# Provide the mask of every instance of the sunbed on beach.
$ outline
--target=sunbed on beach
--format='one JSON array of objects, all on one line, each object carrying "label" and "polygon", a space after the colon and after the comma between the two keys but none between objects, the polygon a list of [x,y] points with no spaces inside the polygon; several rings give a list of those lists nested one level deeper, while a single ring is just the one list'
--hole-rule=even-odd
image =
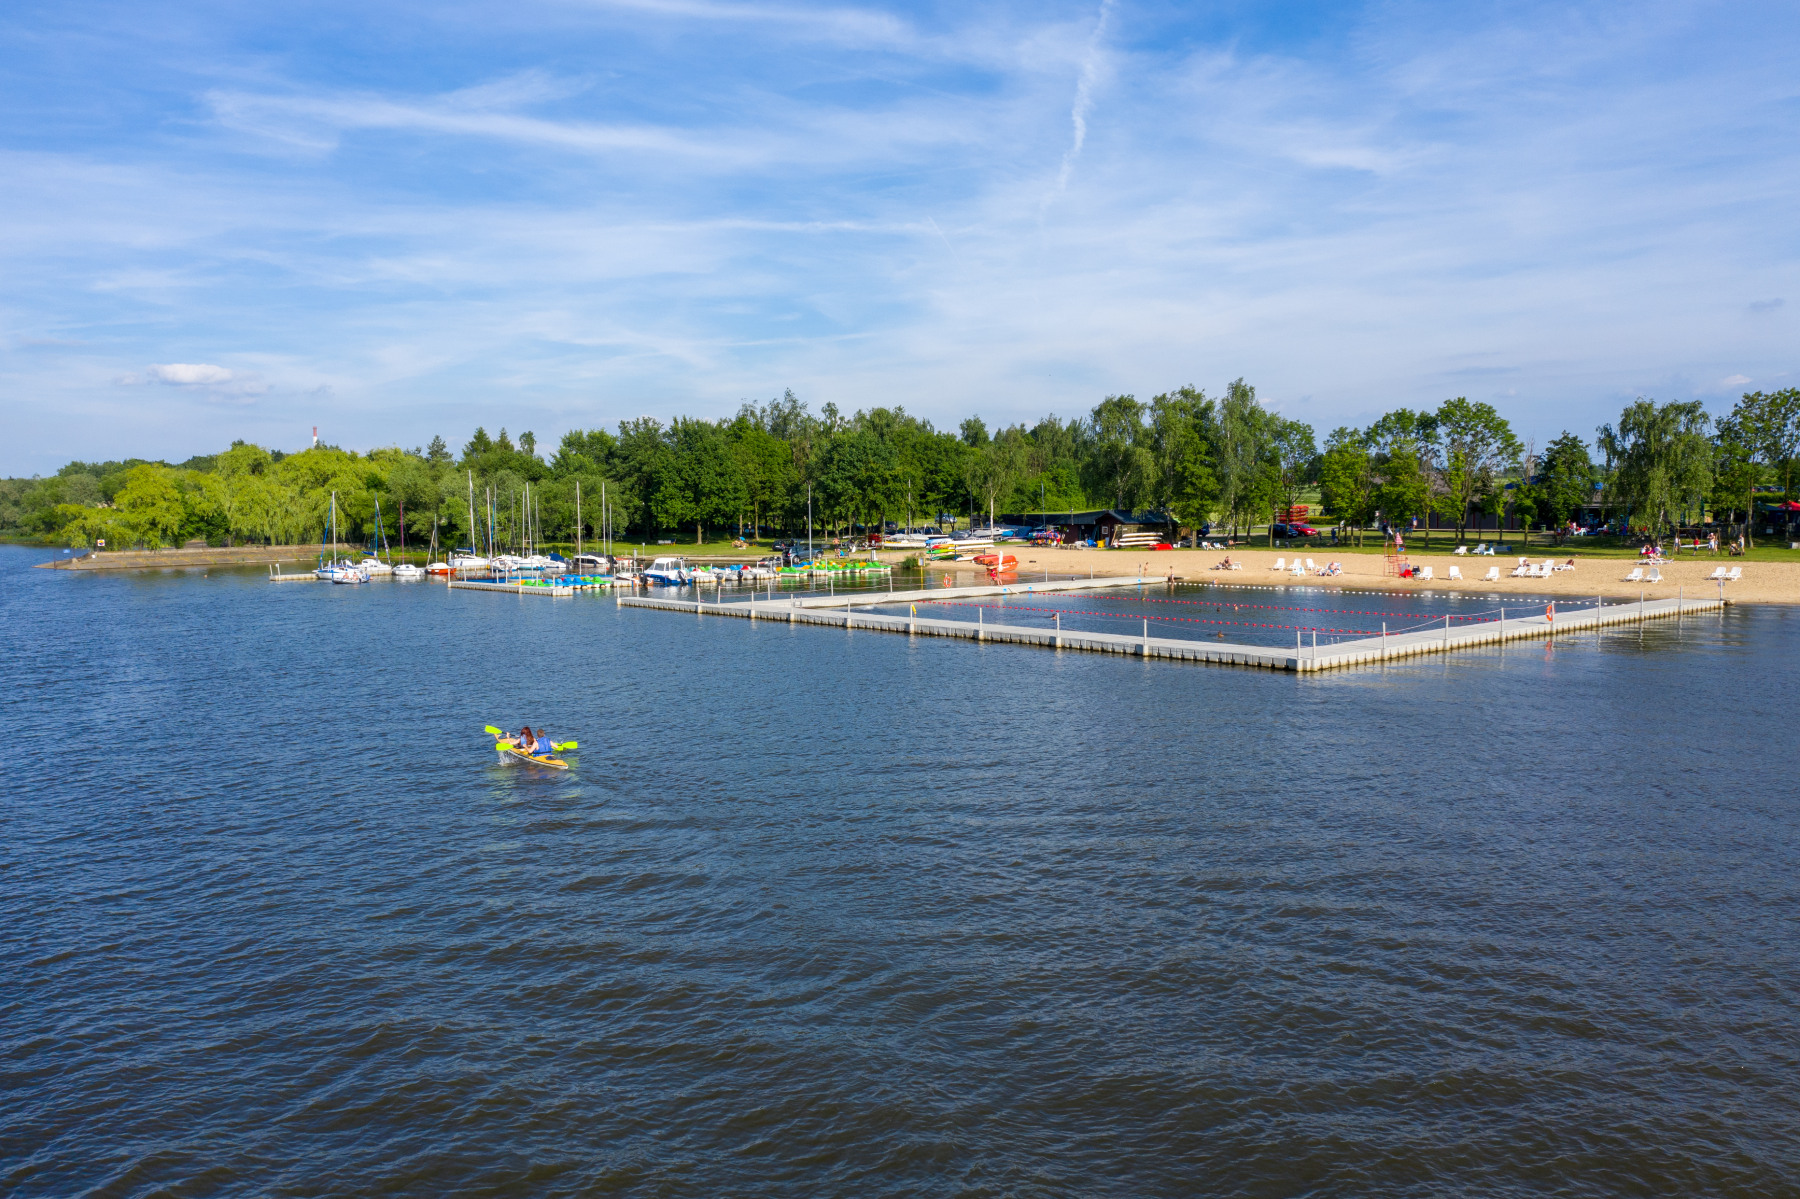
[{"label": "sunbed on beach", "polygon": [[1482,581],[1487,582],[1497,582],[1500,578],[1500,570],[1498,566],[1490,566],[1483,577]]},{"label": "sunbed on beach", "polygon": [[1635,566],[1623,581],[1628,582],[1639,582],[1643,580],[1643,569]]},{"label": "sunbed on beach", "polygon": [[1464,581],[1458,565],[1451,565],[1448,569],[1447,579],[1455,581]]}]

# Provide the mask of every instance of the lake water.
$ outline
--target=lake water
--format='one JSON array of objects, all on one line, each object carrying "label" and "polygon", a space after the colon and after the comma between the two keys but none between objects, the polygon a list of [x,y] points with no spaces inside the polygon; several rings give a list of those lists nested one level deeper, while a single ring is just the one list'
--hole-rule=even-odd
[{"label": "lake water", "polygon": [[[269,586],[256,571],[95,575],[23,569],[43,552],[0,549],[8,765],[0,859],[0,1189],[10,1194],[1283,1195],[1793,1195],[1800,1165],[1799,793],[1792,714],[1800,612],[1765,608],[1308,677],[621,609],[605,598],[516,597],[406,584]],[[529,723],[582,742],[569,774],[498,764],[482,725]],[[1346,593],[1340,607],[1388,612],[1388,601]]]}]

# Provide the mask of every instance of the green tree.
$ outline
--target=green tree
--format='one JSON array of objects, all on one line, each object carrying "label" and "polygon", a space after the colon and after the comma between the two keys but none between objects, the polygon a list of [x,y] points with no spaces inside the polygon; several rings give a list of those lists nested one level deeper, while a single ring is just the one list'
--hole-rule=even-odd
[{"label": "green tree", "polygon": [[1340,426],[1329,437],[1318,468],[1321,496],[1326,512],[1354,527],[1358,547],[1362,544],[1363,529],[1373,520],[1376,504],[1376,482],[1375,465],[1368,435],[1364,431]]},{"label": "green tree", "polygon": [[1212,467],[1213,450],[1211,432],[1213,403],[1200,391],[1190,386],[1152,398],[1149,425],[1154,461],[1152,502],[1169,513],[1179,528],[1198,530],[1206,527],[1219,498],[1219,483]]},{"label": "green tree", "polygon": [[1539,512],[1550,522],[1560,527],[1581,507],[1592,502],[1594,494],[1595,469],[1585,442],[1567,430],[1548,445],[1540,462],[1536,489]]},{"label": "green tree", "polygon": [[1143,421],[1145,407],[1131,395],[1109,395],[1093,409],[1090,420],[1092,441],[1088,457],[1091,489],[1117,509],[1131,510],[1150,494],[1155,485],[1155,460],[1150,450]]},{"label": "green tree", "polygon": [[1276,515],[1275,507],[1291,508],[1296,505],[1303,490],[1316,476],[1317,451],[1312,427],[1304,423],[1273,416],[1269,441],[1271,452],[1269,464],[1273,472],[1273,485],[1270,496],[1270,526],[1269,545],[1273,546],[1273,527]]},{"label": "green tree", "polygon": [[1489,493],[1501,471],[1516,469],[1522,448],[1510,425],[1490,404],[1457,397],[1442,404],[1435,415],[1436,428],[1442,440],[1444,500],[1449,511],[1455,515],[1458,542],[1465,541],[1469,510]]},{"label": "green tree", "polygon": [[1269,415],[1257,401],[1255,389],[1240,378],[1231,383],[1219,403],[1214,456],[1214,470],[1220,487],[1219,506],[1230,519],[1234,538],[1242,520],[1247,535],[1254,522],[1254,515],[1266,508],[1265,499],[1271,484],[1270,473],[1265,469],[1268,456],[1271,425]]},{"label": "green tree", "polygon": [[1671,526],[1675,512],[1685,504],[1695,503],[1711,489],[1712,444],[1707,434],[1709,419],[1699,401],[1662,403],[1640,398],[1622,412],[1617,430],[1621,453],[1617,474],[1617,486],[1622,500],[1630,506],[1634,517],[1653,537]]},{"label": "green tree", "polygon": [[1022,438],[1003,436],[974,448],[964,460],[964,481],[970,495],[976,499],[986,511],[990,527],[994,518],[997,501],[1012,485],[1023,467],[1023,451]]},{"label": "green tree", "polygon": [[1759,444],[1763,444],[1756,421],[1760,415],[1746,412],[1746,406],[1741,404],[1718,423],[1714,445],[1714,475],[1711,499],[1716,515],[1734,516],[1741,510],[1746,546],[1752,546],[1755,491],[1763,482],[1765,472],[1759,462]]},{"label": "green tree", "polygon": [[116,506],[128,533],[133,539],[153,548],[175,544],[180,537],[187,512],[175,472],[169,467],[142,465],[130,469],[116,498]]},{"label": "green tree", "polygon": [[1389,524],[1398,527],[1410,517],[1423,517],[1428,531],[1433,490],[1430,479],[1431,447],[1436,429],[1429,415],[1402,408],[1388,413],[1371,425],[1366,435],[1374,451],[1377,484],[1375,498],[1380,513]]}]

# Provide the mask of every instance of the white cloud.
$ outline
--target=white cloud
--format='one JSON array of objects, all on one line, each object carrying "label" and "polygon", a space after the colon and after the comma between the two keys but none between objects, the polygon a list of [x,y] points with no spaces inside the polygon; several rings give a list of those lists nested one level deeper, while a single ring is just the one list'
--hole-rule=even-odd
[{"label": "white cloud", "polygon": [[148,380],[174,386],[221,385],[234,381],[234,373],[229,369],[211,364],[170,363],[151,365],[146,372]]},{"label": "white cloud", "polygon": [[128,373],[112,379],[115,386],[141,386],[155,384],[190,391],[203,400],[248,404],[271,389],[269,385],[259,374],[234,370],[214,364],[202,363],[167,363],[150,365],[141,373]]},{"label": "white cloud", "polygon": [[1734,374],[1719,381],[1720,388],[1731,388],[1741,386],[1751,382],[1750,377],[1740,374]]}]

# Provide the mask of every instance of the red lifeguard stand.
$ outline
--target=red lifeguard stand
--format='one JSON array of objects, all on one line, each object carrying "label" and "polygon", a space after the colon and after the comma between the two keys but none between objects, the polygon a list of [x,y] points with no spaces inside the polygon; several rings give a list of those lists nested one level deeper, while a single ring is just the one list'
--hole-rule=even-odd
[{"label": "red lifeguard stand", "polygon": [[1402,572],[1408,565],[1402,542],[1397,537],[1390,535],[1384,538],[1385,553],[1384,574],[1390,577],[1400,577]]}]

